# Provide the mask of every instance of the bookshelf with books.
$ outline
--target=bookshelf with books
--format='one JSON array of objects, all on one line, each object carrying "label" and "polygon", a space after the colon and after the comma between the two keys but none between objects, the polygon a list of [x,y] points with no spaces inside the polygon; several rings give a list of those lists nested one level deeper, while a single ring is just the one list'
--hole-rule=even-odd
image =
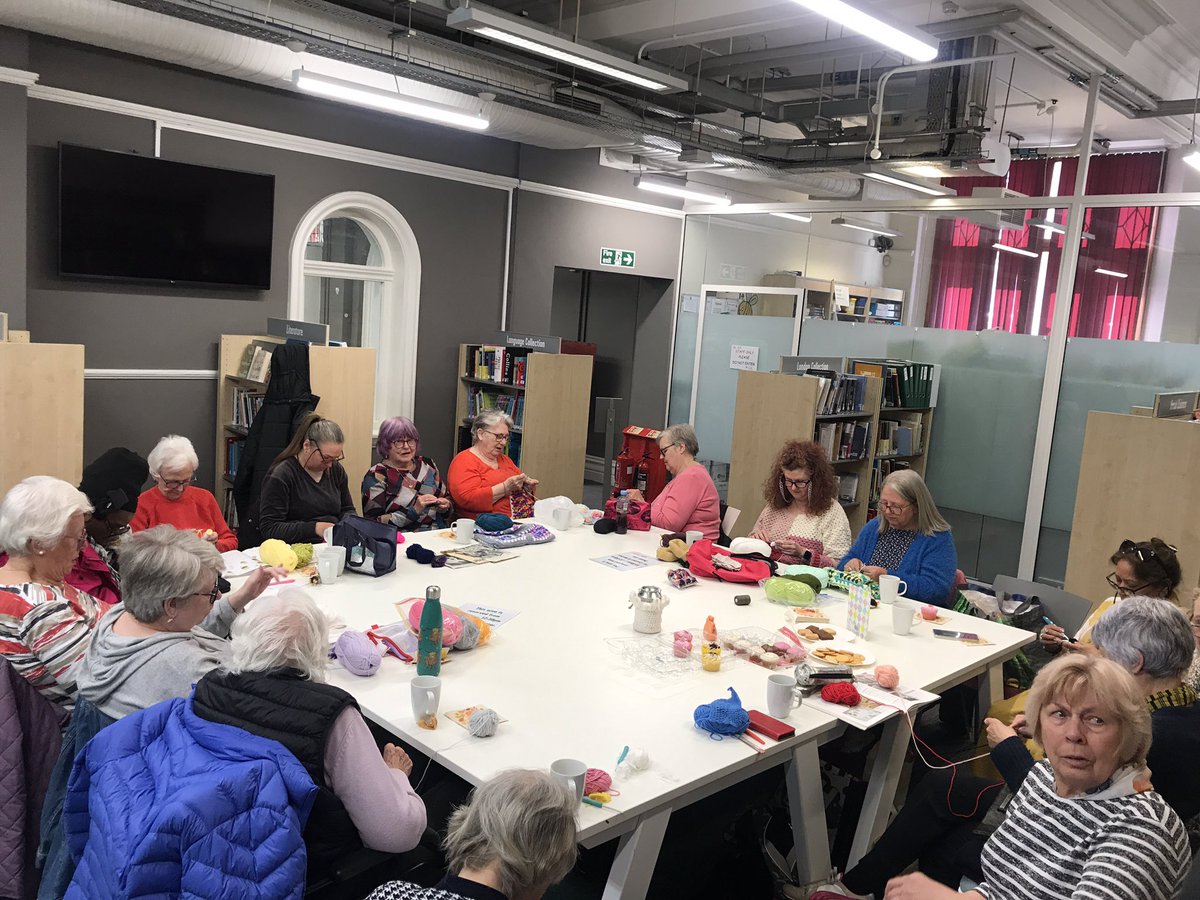
[{"label": "bookshelf with books", "polygon": [[817,370],[802,374],[739,372],[733,426],[728,497],[728,504],[742,511],[732,536],[748,534],[763,506],[762,484],[781,446],[789,440],[813,440],[827,449],[838,481],[838,500],[846,511],[853,532],[860,530],[867,520],[870,480],[882,385],[877,378]]},{"label": "bookshelf with books", "polygon": [[538,497],[562,495],[581,500],[592,374],[592,356],[587,354],[542,352],[507,347],[497,344],[464,344],[460,346],[454,444],[457,452],[471,446],[470,419],[485,409],[500,409],[515,420],[506,452],[521,469],[539,480]]}]

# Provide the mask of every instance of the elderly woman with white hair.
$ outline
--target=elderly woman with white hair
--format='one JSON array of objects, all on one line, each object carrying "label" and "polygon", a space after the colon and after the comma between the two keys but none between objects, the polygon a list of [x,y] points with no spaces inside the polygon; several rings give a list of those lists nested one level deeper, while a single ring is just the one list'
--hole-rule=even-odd
[{"label": "elderly woman with white hair", "polygon": [[86,652],[95,626],[108,605],[66,581],[87,542],[85,522],[94,510],[86,495],[65,481],[48,476],[30,476],[13,487],[0,502],[0,552],[8,555],[0,567],[0,654],[47,699],[70,708],[76,692],[75,668]]},{"label": "elderly woman with white hair", "polygon": [[403,749],[390,743],[380,752],[351,694],[324,682],[329,650],[328,621],[312,599],[302,591],[292,589],[257,600],[232,625],[230,651],[221,666],[202,677],[193,691],[193,710],[201,718],[240,728],[283,744],[304,766],[319,789],[305,833],[310,879],[326,872],[340,857],[361,847],[397,854],[416,848],[426,826],[426,808],[409,781],[413,763]]},{"label": "elderly woman with white hair", "polygon": [[212,493],[195,485],[195,472],[200,463],[190,439],[178,435],[168,435],[160,439],[148,457],[149,473],[157,485],[140,494],[136,511],[129,528],[136,533],[162,524],[193,532],[216,546],[220,553],[238,548],[238,539],[226,522]]},{"label": "elderly woman with white hair", "polygon": [[499,409],[489,409],[477,414],[471,422],[472,445],[453,457],[447,472],[447,482],[454,505],[465,516],[476,516],[487,513],[512,514],[511,498],[514,493],[535,488],[539,481],[522,472],[511,458],[505,454],[514,426],[513,419]]},{"label": "elderly woman with white hair", "polygon": [[549,773],[535,770],[506,770],[473,791],[468,803],[452,814],[444,841],[450,872],[433,889],[402,882],[390,882],[377,888],[366,900],[536,900],[571,871],[577,854],[575,816],[579,803]]},{"label": "elderly woman with white hair", "polygon": [[282,577],[287,571],[281,568],[260,568],[251,573],[237,591],[221,596],[218,577],[223,567],[222,558],[211,543],[199,539],[195,533],[161,525],[127,536],[120,544],[123,579],[123,600],[102,616],[75,678],[80,696],[95,705],[102,713],[116,719],[174,697],[185,697],[199,677],[222,663],[231,651],[228,639],[234,619],[267,587],[273,577]]},{"label": "elderly woman with white hair", "polygon": [[850,572],[861,571],[874,581],[884,574],[895,575],[907,583],[906,597],[914,601],[946,606],[954,601],[951,592],[955,583],[957,559],[950,526],[940,513],[922,477],[910,468],[893,471],[883,480],[878,506],[879,515],[866,524],[839,565],[840,569]]}]

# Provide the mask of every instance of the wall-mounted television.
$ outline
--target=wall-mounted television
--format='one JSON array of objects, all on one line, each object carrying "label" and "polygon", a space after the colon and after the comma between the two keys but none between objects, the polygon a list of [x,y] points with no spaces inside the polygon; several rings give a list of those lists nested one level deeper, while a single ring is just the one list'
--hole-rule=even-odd
[{"label": "wall-mounted television", "polygon": [[71,277],[270,289],[274,197],[274,176],[209,167],[61,143],[59,150],[59,274]]}]

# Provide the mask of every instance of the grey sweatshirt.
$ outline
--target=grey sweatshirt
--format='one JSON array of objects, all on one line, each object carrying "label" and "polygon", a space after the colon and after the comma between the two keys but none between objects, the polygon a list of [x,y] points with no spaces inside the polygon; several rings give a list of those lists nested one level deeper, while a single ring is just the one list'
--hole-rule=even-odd
[{"label": "grey sweatshirt", "polygon": [[94,631],[89,648],[77,671],[76,681],[79,694],[112,718],[119,718],[168,699],[187,696],[195,682],[208,671],[220,665],[228,652],[230,627],[237,614],[226,598],[220,598],[204,621],[189,632],[175,633],[164,632],[145,637],[128,637],[115,634],[112,627],[124,610],[123,604],[116,605],[101,618]]}]

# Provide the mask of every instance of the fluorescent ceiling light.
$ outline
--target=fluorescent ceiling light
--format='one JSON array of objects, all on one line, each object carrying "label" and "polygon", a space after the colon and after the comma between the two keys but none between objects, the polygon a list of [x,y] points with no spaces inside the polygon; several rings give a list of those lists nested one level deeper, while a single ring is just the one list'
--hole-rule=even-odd
[{"label": "fluorescent ceiling light", "polygon": [[732,201],[729,196],[711,189],[697,188],[690,185],[685,181],[681,182],[673,181],[652,176],[640,176],[635,179],[635,184],[639,189],[647,191],[715,205],[730,205]]},{"label": "fluorescent ceiling light", "polygon": [[906,177],[898,173],[895,174],[867,168],[852,170],[857,175],[895,186],[933,196],[947,196],[957,194],[954,189],[940,185],[925,182]]},{"label": "fluorescent ceiling light", "polygon": [[1200,170],[1200,145],[1193,144],[1184,148],[1184,161],[1196,169]]},{"label": "fluorescent ceiling light", "polygon": [[331,99],[405,116],[478,131],[486,130],[490,124],[487,118],[455,107],[400,94],[301,70],[294,70],[293,82],[299,90]]},{"label": "fluorescent ceiling light", "polygon": [[1042,229],[1047,235],[1051,233],[1065,235],[1066,228],[1053,222],[1040,222],[1030,221],[1029,225]]},{"label": "fluorescent ceiling light", "polygon": [[906,174],[918,177],[939,179],[944,177],[948,177],[951,174],[936,165],[930,164],[905,165],[898,170]]},{"label": "fluorescent ceiling light", "polygon": [[938,54],[937,41],[917,30],[905,30],[884,21],[841,0],[794,0],[800,5],[876,42],[898,51],[905,56],[924,62],[934,60]]},{"label": "fluorescent ceiling light", "polygon": [[1129,274],[1103,268],[1097,268],[1093,271],[1098,274],[1110,276],[1123,279],[1128,277]]},{"label": "fluorescent ceiling light", "polygon": [[865,220],[861,220],[844,217],[836,217],[831,220],[831,224],[845,227],[878,235],[893,237],[899,237],[901,233]]},{"label": "fluorescent ceiling light", "polygon": [[810,223],[813,218],[809,215],[805,215],[794,213],[778,212],[774,212],[769,215],[789,220],[804,223]]},{"label": "fluorescent ceiling light", "polygon": [[1038,258],[1039,254],[1036,252],[996,242],[992,244],[993,249],[1021,255],[1032,258]]},{"label": "fluorescent ceiling light", "polygon": [[619,56],[593,47],[575,42],[548,31],[538,29],[495,13],[475,7],[462,7],[451,12],[447,19],[448,25],[534,54],[552,59],[654,91],[686,91],[690,86],[688,81],[660,73],[652,68],[634,63]]}]

